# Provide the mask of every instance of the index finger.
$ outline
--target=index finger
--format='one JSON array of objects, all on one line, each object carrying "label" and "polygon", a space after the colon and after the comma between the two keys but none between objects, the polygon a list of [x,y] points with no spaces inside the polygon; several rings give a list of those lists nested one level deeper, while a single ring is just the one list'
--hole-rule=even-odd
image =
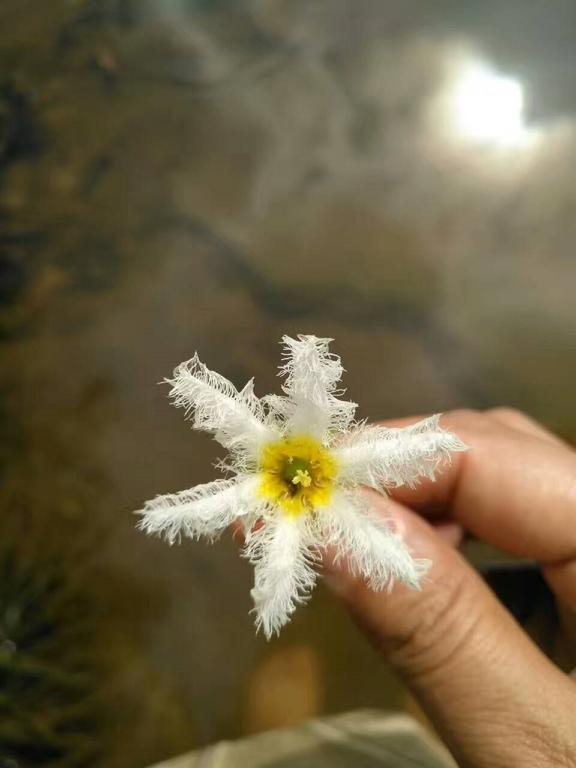
[{"label": "index finger", "polygon": [[454,454],[451,462],[440,469],[435,483],[425,479],[415,488],[402,487],[391,490],[393,498],[417,510],[440,508],[474,535],[499,548],[514,554],[535,559],[545,563],[554,563],[576,558],[576,454],[559,441],[541,439],[537,434],[511,428],[485,414],[473,411],[453,411],[442,416],[442,425],[459,436],[472,450]]}]

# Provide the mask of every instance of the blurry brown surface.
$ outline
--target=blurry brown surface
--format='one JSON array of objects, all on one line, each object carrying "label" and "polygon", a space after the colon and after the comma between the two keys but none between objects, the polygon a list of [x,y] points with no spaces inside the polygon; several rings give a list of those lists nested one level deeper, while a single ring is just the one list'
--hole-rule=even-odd
[{"label": "blurry brown surface", "polygon": [[321,678],[321,665],[313,648],[295,645],[273,650],[263,658],[251,675],[246,706],[246,715],[245,731],[251,733],[282,727],[296,725],[308,719],[318,716],[323,710],[323,684]]},{"label": "blurry brown surface", "polygon": [[[109,662],[124,694],[110,697],[112,714],[146,710],[123,726],[121,766],[141,765],[201,744],[242,733],[283,718],[280,704],[268,705],[269,688],[282,690],[296,662],[303,683],[284,713],[287,723],[309,713],[400,705],[402,690],[322,589],[271,646],[255,636],[249,611],[250,570],[227,535],[214,547],[192,542],[172,549],[135,531],[132,511],[149,497],[211,479],[218,448],[207,436],[193,433],[156,383],[193,352],[240,385],[254,374],[259,395],[277,388],[278,338],[284,333],[331,335],[348,371],[345,385],[367,419],[504,403],[523,408],[569,439],[576,437],[575,257],[576,143],[572,113],[576,99],[574,54],[563,32],[574,20],[574,6],[557,0],[535,9],[527,3],[383,3],[378,0],[308,2],[111,0],[4,0],[0,5],[0,333],[1,523],[16,515],[66,533],[61,544],[86,535],[87,521],[100,527],[91,547],[109,603],[120,606],[101,627],[103,639],[120,636],[124,650]],[[448,106],[454,72],[479,59],[525,85],[527,127],[539,133],[535,142],[502,145],[470,141],[454,132]]]}]

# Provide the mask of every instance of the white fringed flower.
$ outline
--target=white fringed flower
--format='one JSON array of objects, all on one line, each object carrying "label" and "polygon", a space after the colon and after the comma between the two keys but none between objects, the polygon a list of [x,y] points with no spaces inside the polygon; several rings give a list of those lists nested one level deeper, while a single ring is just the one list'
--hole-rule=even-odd
[{"label": "white fringed flower", "polygon": [[318,552],[328,546],[376,591],[391,585],[397,580],[417,589],[430,562],[414,559],[402,539],[391,525],[371,512],[368,494],[358,492],[362,485],[381,491],[404,484],[413,485],[423,476],[433,479],[440,464],[453,451],[466,450],[459,438],[440,427],[437,415],[406,428],[368,426],[354,421],[356,403],[340,399],[337,386],[343,372],[340,358],[329,352],[329,339],[301,336],[283,338],[283,396],[255,397],[251,380],[240,392],[222,376],[206,368],[197,357],[178,366],[171,381],[174,404],[185,408],[195,428],[211,432],[219,443],[230,451],[227,461],[219,463],[232,477],[210,482],[179,493],[159,496],[145,504],[139,526],[148,533],[162,534],[171,544],[182,536],[214,538],[234,521],[242,521],[246,539],[243,554],[255,565],[254,601],[257,625],[268,638],[288,622],[298,603],[305,601],[315,583]]}]

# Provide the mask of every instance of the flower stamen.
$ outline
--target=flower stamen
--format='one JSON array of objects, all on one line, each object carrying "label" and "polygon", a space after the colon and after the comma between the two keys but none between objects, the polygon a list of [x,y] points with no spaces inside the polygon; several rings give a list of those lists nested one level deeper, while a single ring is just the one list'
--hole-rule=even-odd
[{"label": "flower stamen", "polygon": [[302,487],[307,488],[312,484],[312,478],[307,470],[298,469],[296,473],[291,482],[295,485],[300,484]]}]

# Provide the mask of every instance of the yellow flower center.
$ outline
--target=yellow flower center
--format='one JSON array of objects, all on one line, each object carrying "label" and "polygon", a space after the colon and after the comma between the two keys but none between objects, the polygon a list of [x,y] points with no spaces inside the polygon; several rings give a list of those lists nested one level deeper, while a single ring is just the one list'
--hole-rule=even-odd
[{"label": "yellow flower center", "polygon": [[334,457],[320,442],[307,435],[294,435],[275,442],[266,444],[262,449],[259,462],[259,470],[261,474],[260,495],[278,505],[289,515],[300,515],[311,511],[316,507],[324,506],[329,502],[337,467]]}]

